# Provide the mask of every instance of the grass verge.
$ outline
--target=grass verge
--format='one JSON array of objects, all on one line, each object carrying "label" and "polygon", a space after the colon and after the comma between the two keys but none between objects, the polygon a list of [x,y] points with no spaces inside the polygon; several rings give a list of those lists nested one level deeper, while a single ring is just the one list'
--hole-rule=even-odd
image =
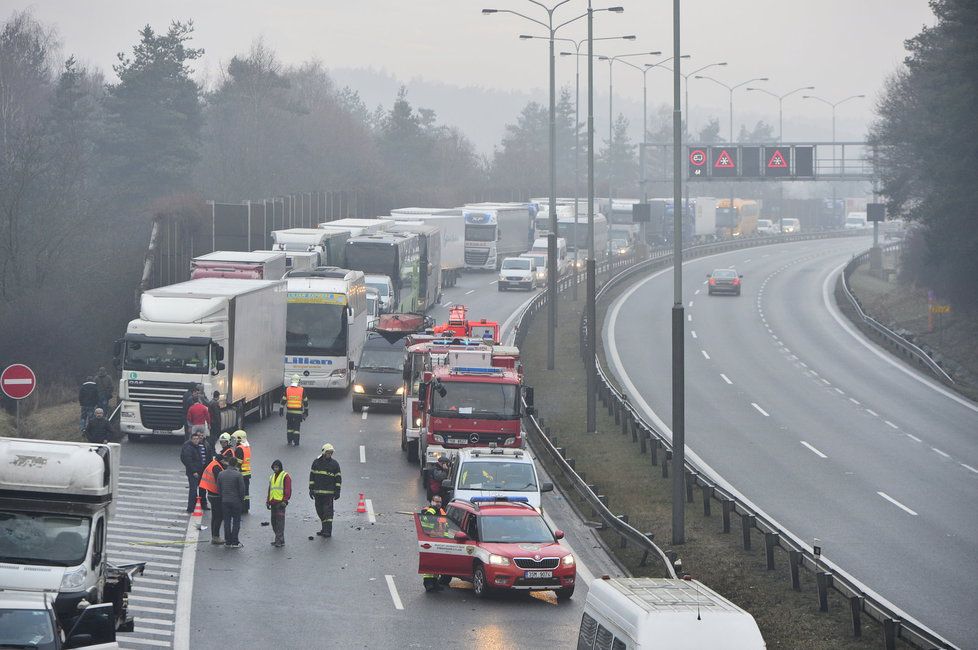
[{"label": "grass verge", "polygon": [[[642,454],[598,401],[598,434],[585,434],[585,368],[579,354],[578,323],[584,304],[583,292],[576,303],[565,294],[559,304],[560,316],[556,342],[556,371],[546,371],[546,318],[536,318],[531,324],[522,351],[528,384],[535,387],[535,402],[557,445],[567,449],[567,456],[576,460],[576,469],[608,499],[609,508],[617,514],[626,514],[634,528],[655,533],[656,544],[668,551],[671,538],[671,479],[662,479],[661,465],[652,465],[648,454]],[[704,582],[754,615],[769,648],[856,649],[882,646],[882,633],[878,625],[863,616],[862,639],[852,639],[848,602],[830,589],[828,613],[819,613],[814,576],[801,571],[801,591],[792,591],[786,554],[778,551],[775,556],[776,571],[767,571],[762,538],[753,530],[752,551],[743,550],[739,517],[732,520],[730,534],[723,534],[718,505],[714,503],[712,516],[704,516],[699,498],[686,509],[686,543],[675,549],[682,560],[684,571]],[[611,535],[604,540],[634,575],[662,575],[660,566],[638,567],[638,555],[633,549],[619,550],[617,536]]]}]

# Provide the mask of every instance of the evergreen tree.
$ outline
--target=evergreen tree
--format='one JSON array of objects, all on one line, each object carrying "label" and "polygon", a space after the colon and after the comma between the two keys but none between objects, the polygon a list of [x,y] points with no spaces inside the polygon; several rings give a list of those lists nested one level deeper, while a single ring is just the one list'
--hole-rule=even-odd
[{"label": "evergreen tree", "polygon": [[638,169],[636,155],[636,145],[632,143],[628,135],[629,121],[620,113],[614,124],[611,143],[604,139],[604,148],[598,151],[596,163],[596,176],[602,180],[598,181],[598,194],[606,192],[609,187],[609,168],[611,172],[610,188],[614,196],[636,196],[638,191]]}]

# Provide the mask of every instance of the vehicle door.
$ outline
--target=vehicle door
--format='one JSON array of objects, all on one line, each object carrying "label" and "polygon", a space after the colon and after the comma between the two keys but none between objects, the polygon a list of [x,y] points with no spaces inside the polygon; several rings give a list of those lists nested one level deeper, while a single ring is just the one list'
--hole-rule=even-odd
[{"label": "vehicle door", "polygon": [[474,546],[470,543],[459,543],[453,537],[462,530],[458,524],[444,515],[414,514],[419,552],[419,573],[458,576],[462,577],[471,575]]}]

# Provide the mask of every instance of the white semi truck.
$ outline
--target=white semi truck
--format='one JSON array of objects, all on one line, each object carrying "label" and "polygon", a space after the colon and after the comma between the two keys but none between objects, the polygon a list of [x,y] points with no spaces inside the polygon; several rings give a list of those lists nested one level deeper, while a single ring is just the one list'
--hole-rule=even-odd
[{"label": "white semi truck", "polygon": [[533,224],[530,213],[530,205],[525,203],[479,203],[465,205],[462,211],[465,225],[465,268],[471,269],[498,270],[503,258],[520,255],[530,248],[533,231]]},{"label": "white semi truck", "polygon": [[130,322],[124,338],[116,342],[115,363],[121,374],[119,393],[121,404],[120,430],[134,440],[144,436],[183,436],[185,421],[183,396],[194,385],[201,384],[208,399],[216,389],[221,395],[223,432],[241,427],[248,415],[257,414],[260,419],[271,414],[283,385],[286,330],[287,287],[284,281],[207,278],[194,280],[147,291],[141,296],[140,317]]},{"label": "white semi truck", "polygon": [[[120,444],[97,444],[9,438],[0,439],[0,595],[10,599],[9,609],[38,611],[50,609],[57,617],[55,628],[69,632],[90,606],[111,604],[111,630],[132,631],[135,623],[129,613],[126,595],[131,591],[133,577],[142,574],[145,564],[112,565],[108,562],[106,541],[109,521],[114,512],[114,498],[118,489],[121,449]],[[0,623],[25,615],[3,613],[0,617]],[[106,608],[100,607],[91,611],[90,616]],[[0,637],[1,646],[12,642]],[[0,624],[1,632],[8,626]]]},{"label": "white semi truck", "polygon": [[318,228],[324,230],[340,230],[348,232],[350,237],[356,237],[364,235],[376,234],[385,231],[393,224],[392,220],[384,218],[346,218],[318,224]]},{"label": "white semi truck", "polygon": [[272,231],[273,245],[274,250],[292,252],[310,252],[318,255],[315,266],[321,266],[332,265],[341,266],[345,263],[344,254],[346,241],[350,235],[344,231],[337,229],[326,230],[317,228],[291,228],[289,229]]},{"label": "white semi truck", "polygon": [[393,209],[389,218],[398,222],[418,222],[425,225],[438,227],[441,232],[440,251],[441,277],[442,286],[447,287],[455,286],[465,265],[465,223],[462,209],[415,208]]}]

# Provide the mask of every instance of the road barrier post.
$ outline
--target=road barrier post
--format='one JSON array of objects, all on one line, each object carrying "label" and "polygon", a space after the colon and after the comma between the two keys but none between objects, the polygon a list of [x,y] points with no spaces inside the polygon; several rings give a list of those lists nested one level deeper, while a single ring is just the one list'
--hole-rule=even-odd
[{"label": "road barrier post", "polygon": [[743,549],[746,551],[751,551],[751,535],[750,531],[755,519],[754,515],[748,514],[741,514],[742,533]]},{"label": "road barrier post", "polygon": [[711,516],[711,503],[713,491],[713,487],[709,485],[702,485],[703,507],[703,514],[707,517]]},{"label": "road barrier post", "polygon": [[662,478],[669,478],[669,465],[672,460],[672,452],[667,450],[665,453],[665,457],[662,463]]},{"label": "road barrier post", "polygon": [[696,485],[697,473],[690,471],[686,471],[686,478],[684,482],[686,494],[686,500],[689,504],[694,502],[694,490]]},{"label": "road barrier post", "polygon": [[639,436],[640,450],[640,454],[646,454],[648,451],[648,438],[650,433],[643,428],[641,436]]},{"label": "road barrier post", "polygon": [[774,552],[780,538],[780,534],[773,532],[764,532],[767,570],[771,571],[775,570]]},{"label": "road barrier post", "polygon": [[896,650],[896,644],[898,628],[900,624],[900,619],[890,618],[885,618],[883,621],[883,626],[884,646],[885,650]]},{"label": "road barrier post", "polygon": [[658,452],[661,442],[657,439],[653,439],[650,446],[651,464],[656,466],[658,463]]},{"label": "road barrier post", "polygon": [[801,551],[795,550],[788,550],[789,561],[789,565],[792,587],[793,590],[800,591],[800,566],[802,559],[802,555]]},{"label": "road barrier post", "polygon": [[734,503],[731,499],[721,498],[722,510],[722,515],[723,533],[730,533],[731,529],[731,513],[734,508]]},{"label": "road barrier post", "polygon": [[850,610],[852,622],[852,630],[854,638],[861,638],[861,613],[864,600],[864,597],[860,595],[854,595],[849,597]]},{"label": "road barrier post", "polygon": [[828,612],[828,589],[830,585],[831,572],[819,571],[816,574],[816,580],[819,604],[819,611],[824,612]]}]

